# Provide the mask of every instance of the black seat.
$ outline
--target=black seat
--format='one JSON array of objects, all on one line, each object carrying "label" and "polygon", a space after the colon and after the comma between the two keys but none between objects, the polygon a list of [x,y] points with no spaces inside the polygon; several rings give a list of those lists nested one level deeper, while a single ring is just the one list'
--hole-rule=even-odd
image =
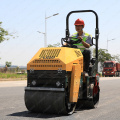
[{"label": "black seat", "polygon": [[96,61],[96,58],[92,58],[90,62],[93,64],[91,65],[94,65]]}]

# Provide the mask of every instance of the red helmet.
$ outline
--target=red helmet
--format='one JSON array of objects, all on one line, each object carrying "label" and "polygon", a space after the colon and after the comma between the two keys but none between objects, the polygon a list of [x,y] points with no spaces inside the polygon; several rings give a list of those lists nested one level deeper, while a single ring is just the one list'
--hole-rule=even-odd
[{"label": "red helmet", "polygon": [[83,25],[84,28],[84,24],[85,25],[83,20],[79,18],[79,19],[76,20],[74,24],[75,25]]}]

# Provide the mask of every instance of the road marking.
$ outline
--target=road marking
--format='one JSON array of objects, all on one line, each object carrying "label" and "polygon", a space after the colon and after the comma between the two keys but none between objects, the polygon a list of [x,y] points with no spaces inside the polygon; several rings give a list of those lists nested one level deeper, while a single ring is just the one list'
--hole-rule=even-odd
[{"label": "road marking", "polygon": [[[12,87],[23,86],[27,86],[27,80],[23,80],[21,81],[0,81],[0,87]],[[120,80],[120,77],[100,77],[100,81],[109,80]]]},{"label": "road marking", "polygon": [[27,81],[25,80],[21,80],[23,81],[0,81],[0,87],[13,87],[22,86],[26,86],[27,85]]},{"label": "road marking", "polygon": [[103,80],[120,80],[120,77],[100,77],[100,81]]}]

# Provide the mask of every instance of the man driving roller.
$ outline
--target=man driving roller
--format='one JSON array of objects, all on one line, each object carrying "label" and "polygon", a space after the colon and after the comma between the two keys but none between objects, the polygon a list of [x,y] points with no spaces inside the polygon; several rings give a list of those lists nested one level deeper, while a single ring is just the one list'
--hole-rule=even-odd
[{"label": "man driving roller", "polygon": [[79,40],[80,42],[72,45],[78,46],[76,47],[79,49],[80,49],[84,57],[84,66],[85,64],[84,68],[84,72],[88,74],[89,69],[89,65],[90,61],[91,53],[90,49],[89,49],[92,44],[92,40],[91,35],[90,35],[87,33],[83,31],[83,29],[85,25],[83,20],[79,18],[79,19],[76,20],[74,24],[75,26],[75,28],[77,32],[72,35],[71,38],[72,36],[71,40],[75,41]]}]

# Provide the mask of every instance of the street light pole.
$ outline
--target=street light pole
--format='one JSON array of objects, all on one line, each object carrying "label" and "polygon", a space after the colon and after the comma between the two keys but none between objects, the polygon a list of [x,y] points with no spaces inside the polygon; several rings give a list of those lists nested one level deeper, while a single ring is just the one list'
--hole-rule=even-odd
[{"label": "street light pole", "polygon": [[45,43],[45,35],[47,35],[43,32],[38,31],[36,32],[44,34],[44,48],[46,44]]},{"label": "street light pole", "polygon": [[48,18],[58,15],[60,13],[53,14],[52,16],[46,17],[46,12],[45,14],[45,32],[44,33],[39,31],[37,31],[37,32],[44,34],[44,47],[47,47],[47,22],[46,22]]},{"label": "street light pole", "polygon": [[108,40],[107,38],[107,51],[108,49],[108,42],[116,39],[114,38],[115,39],[113,39]]},{"label": "street light pole", "polygon": [[47,47],[47,22],[46,22],[48,18],[58,15],[60,13],[53,14],[52,16],[46,17],[46,12],[45,15],[45,42],[43,43],[45,43],[44,47]]},{"label": "street light pole", "polygon": [[45,34],[44,43],[44,47],[47,47],[47,36],[46,25],[47,27],[46,20],[46,12],[45,14]]}]

